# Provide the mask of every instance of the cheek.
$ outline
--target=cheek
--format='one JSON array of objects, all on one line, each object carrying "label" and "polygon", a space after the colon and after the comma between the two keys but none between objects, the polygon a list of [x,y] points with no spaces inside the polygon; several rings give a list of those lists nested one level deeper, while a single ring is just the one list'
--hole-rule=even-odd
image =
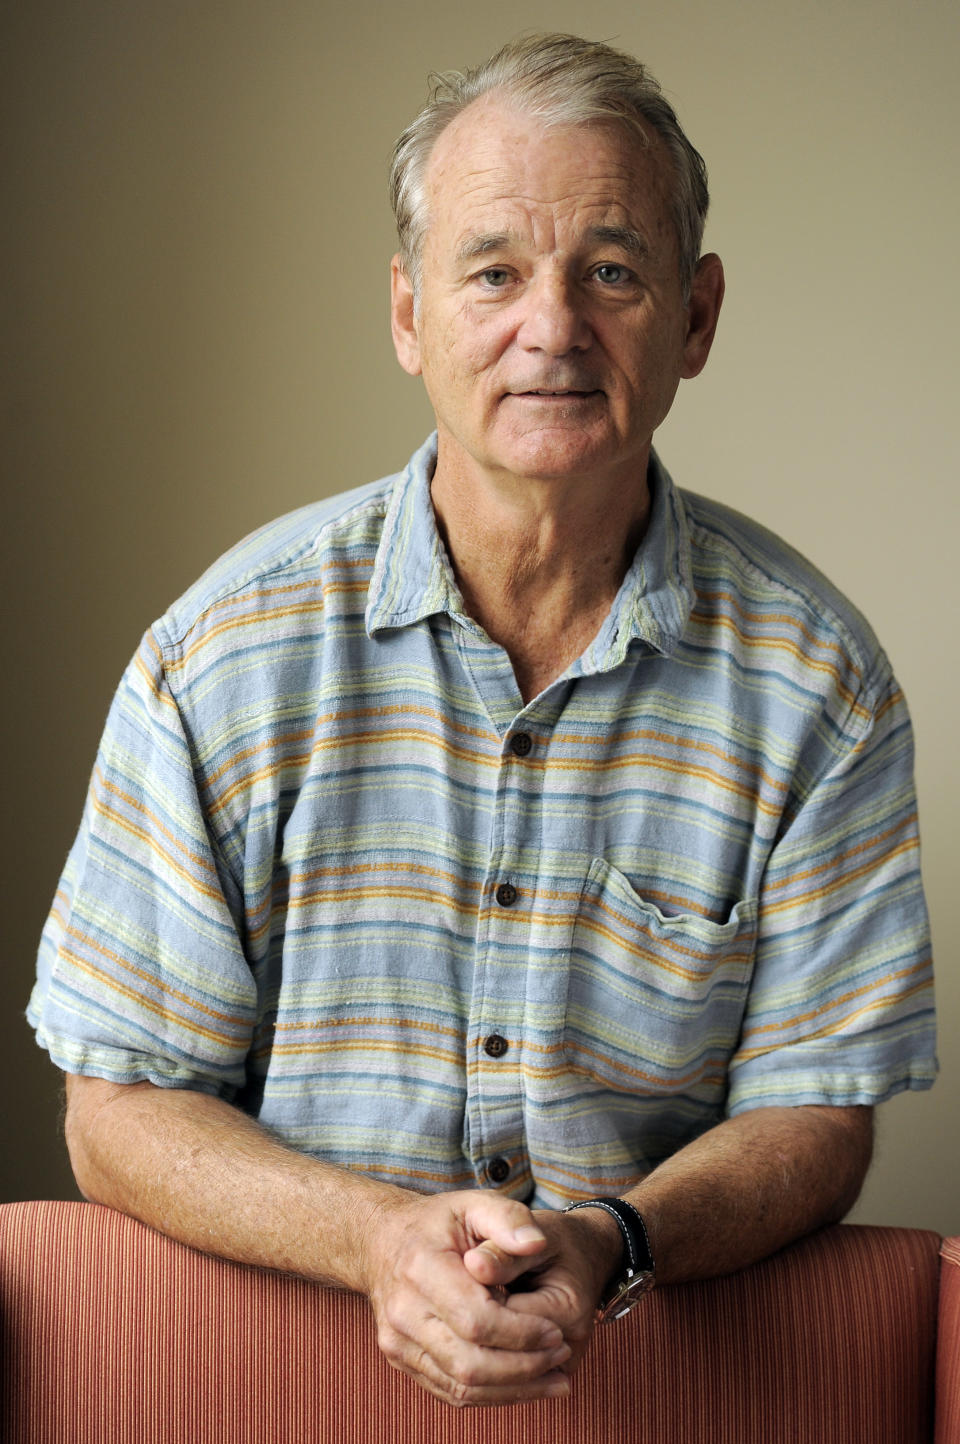
[{"label": "cheek", "polygon": [[625,368],[638,390],[648,393],[659,391],[674,385],[679,378],[679,371],[682,355],[682,341],[679,329],[670,328],[641,338],[632,352]]},{"label": "cheek", "polygon": [[465,317],[456,317],[440,332],[433,358],[442,373],[455,385],[467,386],[488,374],[495,368],[506,346],[501,333],[503,328],[488,323],[480,324]]}]

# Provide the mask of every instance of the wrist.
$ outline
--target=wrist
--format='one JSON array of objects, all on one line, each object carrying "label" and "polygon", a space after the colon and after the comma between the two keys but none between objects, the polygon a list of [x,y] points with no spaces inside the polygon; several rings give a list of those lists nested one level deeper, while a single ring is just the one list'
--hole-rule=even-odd
[{"label": "wrist", "polygon": [[615,1197],[599,1197],[569,1204],[564,1212],[595,1212],[611,1220],[621,1237],[620,1262],[602,1293],[600,1305],[600,1321],[612,1322],[631,1310],[655,1284],[655,1268],[646,1225],[642,1216],[628,1200]]},{"label": "wrist", "polygon": [[391,1260],[398,1252],[401,1239],[407,1231],[407,1218],[421,1196],[393,1185],[366,1180],[356,1193],[352,1191],[344,1200],[342,1219],[344,1246],[341,1256],[341,1286],[369,1297],[376,1284],[388,1272]]},{"label": "wrist", "polygon": [[615,1220],[603,1210],[598,1208],[580,1208],[568,1213],[564,1210],[565,1218],[578,1237],[580,1254],[590,1265],[594,1286],[593,1291],[595,1302],[599,1304],[611,1280],[617,1275],[622,1263],[623,1242],[620,1230]]}]

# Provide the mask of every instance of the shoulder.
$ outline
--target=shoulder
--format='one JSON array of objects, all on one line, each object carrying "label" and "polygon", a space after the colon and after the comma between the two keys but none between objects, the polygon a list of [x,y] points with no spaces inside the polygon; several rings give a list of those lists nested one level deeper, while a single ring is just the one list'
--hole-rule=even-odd
[{"label": "shoulder", "polygon": [[746,638],[784,646],[809,660],[829,656],[867,693],[878,693],[891,683],[889,662],[867,618],[824,573],[799,551],[763,525],[721,503],[687,491],[679,492],[689,531],[691,562],[696,599],[695,612],[734,619]]},{"label": "shoulder", "polygon": [[251,533],[222,556],[167,610],[154,629],[160,639],[177,648],[202,624],[225,607],[255,605],[265,595],[320,582],[329,567],[369,559],[372,566],[385,514],[398,476],[392,474],[377,481],[310,504],[283,515]]}]

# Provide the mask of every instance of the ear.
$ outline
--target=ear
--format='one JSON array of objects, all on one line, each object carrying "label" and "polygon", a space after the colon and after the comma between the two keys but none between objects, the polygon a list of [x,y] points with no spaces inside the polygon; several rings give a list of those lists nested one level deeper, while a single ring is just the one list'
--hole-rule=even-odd
[{"label": "ear", "polygon": [[687,310],[688,325],[683,354],[682,378],[687,379],[697,376],[705,365],[714,339],[725,288],[723,268],[718,254],[709,253],[701,258],[694,274]]},{"label": "ear", "polygon": [[421,375],[420,349],[412,286],[404,268],[401,257],[398,253],[391,261],[391,328],[396,354],[401,367],[411,375]]}]

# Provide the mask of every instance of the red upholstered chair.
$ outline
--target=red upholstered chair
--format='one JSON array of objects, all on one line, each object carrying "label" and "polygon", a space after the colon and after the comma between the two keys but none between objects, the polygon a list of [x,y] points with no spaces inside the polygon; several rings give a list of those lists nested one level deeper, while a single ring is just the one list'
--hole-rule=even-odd
[{"label": "red upholstered chair", "polygon": [[568,1399],[510,1409],[458,1411],[435,1401],[388,1367],[377,1350],[372,1317],[364,1301],[287,1278],[228,1264],[193,1252],[104,1207],[63,1202],[12,1204],[0,1208],[0,1301],[3,1343],[3,1439],[9,1444],[352,1444],[726,1444],[899,1444],[960,1442],[960,1240],[908,1229],[843,1226],[828,1229],[731,1278],[655,1291],[632,1316],[599,1332]]}]

